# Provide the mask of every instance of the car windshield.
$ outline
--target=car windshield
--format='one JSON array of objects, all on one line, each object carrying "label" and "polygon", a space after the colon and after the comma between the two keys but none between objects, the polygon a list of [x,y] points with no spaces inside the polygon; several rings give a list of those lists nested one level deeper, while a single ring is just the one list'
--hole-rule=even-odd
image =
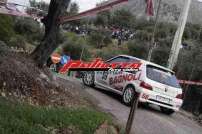
[{"label": "car windshield", "polygon": [[161,83],[167,85],[178,88],[180,88],[180,86],[175,75],[168,71],[160,68],[149,65],[147,65],[147,77],[150,79]]}]

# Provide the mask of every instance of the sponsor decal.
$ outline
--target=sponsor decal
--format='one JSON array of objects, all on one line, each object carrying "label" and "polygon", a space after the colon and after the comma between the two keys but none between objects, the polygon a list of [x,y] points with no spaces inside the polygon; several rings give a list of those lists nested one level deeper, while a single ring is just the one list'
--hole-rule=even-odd
[{"label": "sponsor decal", "polygon": [[149,95],[145,94],[144,95],[143,93],[142,98],[148,100],[149,99]]},{"label": "sponsor decal", "polygon": [[139,68],[141,64],[142,63],[132,62],[123,62],[107,63],[102,60],[103,59],[98,58],[96,59],[91,62],[84,62],[80,60],[71,60],[68,62],[61,68],[59,72],[61,73],[65,73],[70,70],[73,71],[108,71],[110,69],[120,69],[118,70],[127,69],[139,69]]},{"label": "sponsor decal", "polygon": [[69,57],[71,56],[63,55],[61,58],[60,64],[61,63],[63,65],[69,62],[71,58]]},{"label": "sponsor decal", "polygon": [[121,75],[113,77],[110,77],[109,80],[109,84],[112,85],[119,83],[123,83],[124,82],[137,80],[137,78],[135,74],[124,74],[126,75]]},{"label": "sponsor decal", "polygon": [[102,80],[107,80],[107,79],[109,72],[107,71],[103,71]]}]

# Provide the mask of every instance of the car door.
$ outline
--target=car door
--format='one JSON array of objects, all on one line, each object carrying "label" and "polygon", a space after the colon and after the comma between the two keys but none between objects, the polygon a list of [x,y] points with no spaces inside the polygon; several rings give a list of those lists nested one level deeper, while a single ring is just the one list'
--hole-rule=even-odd
[{"label": "car door", "polygon": [[[111,72],[108,76],[108,81],[109,87],[119,92],[123,92],[124,89],[127,84],[137,79],[137,70],[129,71],[124,70],[117,68],[117,70],[112,73]],[[139,63],[139,60],[138,60],[134,58],[124,57],[120,57],[119,59],[115,59],[111,61],[113,63],[114,62],[131,63]]]},{"label": "car door", "polygon": [[[112,83],[112,79],[114,79],[118,77],[118,75],[119,75],[123,72],[119,71],[113,71],[110,69],[107,71],[96,71],[95,76],[95,80],[96,84],[105,88],[108,90],[112,90],[118,92],[120,92],[121,88],[121,86],[116,84],[117,85],[113,84]],[[111,64],[111,63],[124,62],[129,62],[130,58],[122,56],[118,56],[116,57],[111,59],[107,61],[106,62],[106,63]]]}]

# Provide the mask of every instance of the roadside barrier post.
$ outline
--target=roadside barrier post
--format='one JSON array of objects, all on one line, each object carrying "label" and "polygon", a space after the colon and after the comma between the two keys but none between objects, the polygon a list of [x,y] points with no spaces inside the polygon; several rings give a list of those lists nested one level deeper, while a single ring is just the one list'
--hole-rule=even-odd
[{"label": "roadside barrier post", "polygon": [[125,134],[130,134],[131,128],[134,120],[135,114],[137,108],[139,96],[141,94],[137,93],[136,93],[134,97],[134,100],[130,110],[130,112],[127,122],[125,132]]}]

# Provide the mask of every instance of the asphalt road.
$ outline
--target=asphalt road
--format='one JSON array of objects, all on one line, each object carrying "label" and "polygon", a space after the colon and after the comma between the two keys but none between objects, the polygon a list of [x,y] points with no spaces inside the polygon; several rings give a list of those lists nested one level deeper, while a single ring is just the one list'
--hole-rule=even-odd
[{"label": "asphalt road", "polygon": [[[176,113],[170,116],[161,113],[158,107],[150,106],[152,107],[142,107],[140,106],[136,112],[131,134],[202,134],[202,127],[200,126],[195,122],[180,114],[181,113]],[[84,87],[84,90],[93,98],[97,100],[94,102],[98,104],[96,105],[105,111],[111,113],[119,122],[119,123],[124,125],[126,124],[129,113],[130,108],[121,103],[121,96],[115,94],[101,89],[95,88]],[[67,80],[74,81],[77,85],[79,81],[75,79],[69,79]]]},{"label": "asphalt road", "polygon": [[[160,112],[160,111],[157,106],[146,107],[142,107],[140,106],[136,113],[135,118],[132,129],[132,134],[202,134],[202,127],[197,124],[197,123],[178,113],[176,113],[170,116],[164,114]],[[120,123],[122,124],[126,124],[129,113],[130,108],[121,103],[121,98],[119,95],[115,95],[114,93],[109,92],[96,88],[92,89],[87,87],[84,89],[92,96],[96,99],[98,104],[97,105],[103,109],[105,111],[110,113],[117,118]]]}]

